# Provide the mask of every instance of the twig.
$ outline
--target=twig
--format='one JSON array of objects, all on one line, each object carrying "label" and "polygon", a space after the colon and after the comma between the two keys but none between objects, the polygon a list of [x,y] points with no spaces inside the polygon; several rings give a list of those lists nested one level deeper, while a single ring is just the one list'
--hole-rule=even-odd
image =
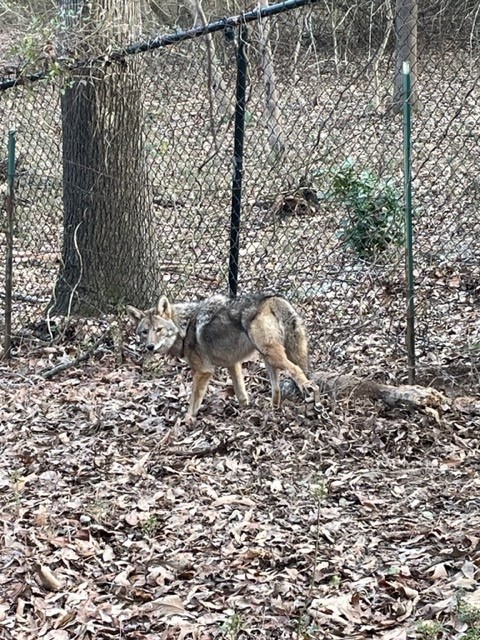
[{"label": "twig", "polygon": [[220,441],[218,444],[192,450],[170,448],[166,450],[166,454],[181,457],[203,457],[217,453],[226,453],[229,447],[237,438],[235,435],[225,440]]},{"label": "twig", "polygon": [[44,379],[50,379],[59,373],[68,369],[74,367],[83,362],[89,359],[100,345],[104,342],[105,337],[108,332],[105,332],[88,350],[71,361],[62,363],[56,366],[41,373]]}]

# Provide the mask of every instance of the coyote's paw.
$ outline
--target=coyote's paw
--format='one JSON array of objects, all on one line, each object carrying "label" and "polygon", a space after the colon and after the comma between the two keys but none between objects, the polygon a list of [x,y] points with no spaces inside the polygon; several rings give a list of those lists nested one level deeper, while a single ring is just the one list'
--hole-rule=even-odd
[{"label": "coyote's paw", "polygon": [[249,398],[247,397],[243,398],[239,398],[238,400],[240,408],[243,409],[248,408],[249,404]]}]

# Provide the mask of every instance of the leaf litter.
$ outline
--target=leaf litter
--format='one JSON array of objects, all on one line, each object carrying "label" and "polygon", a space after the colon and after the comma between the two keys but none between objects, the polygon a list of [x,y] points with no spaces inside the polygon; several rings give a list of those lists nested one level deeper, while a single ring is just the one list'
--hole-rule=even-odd
[{"label": "leaf litter", "polygon": [[221,638],[365,638],[388,640],[416,639],[421,624],[433,620],[442,624],[437,638],[461,638],[465,628],[459,604],[474,610],[479,601],[480,528],[478,419],[451,412],[442,416],[390,407],[367,399],[333,398],[325,400],[321,411],[312,414],[301,404],[287,400],[277,413],[271,412],[265,372],[257,361],[244,367],[253,405],[241,412],[222,373],[210,387],[200,418],[192,426],[183,422],[189,391],[189,370],[175,362],[143,363],[130,349],[122,360],[114,348],[96,349],[94,356],[46,380],[39,373],[62,360],[62,347],[55,344],[33,358],[26,348],[10,365],[2,363],[0,488],[1,508],[0,638],[10,640]]}]

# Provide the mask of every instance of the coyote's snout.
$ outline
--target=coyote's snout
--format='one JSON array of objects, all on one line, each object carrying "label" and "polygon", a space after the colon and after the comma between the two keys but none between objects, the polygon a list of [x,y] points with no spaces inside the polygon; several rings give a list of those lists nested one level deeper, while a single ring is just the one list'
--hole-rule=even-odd
[{"label": "coyote's snout", "polygon": [[281,400],[279,377],[280,371],[286,371],[303,391],[316,389],[316,385],[307,379],[308,363],[307,333],[301,317],[286,299],[276,294],[261,293],[242,296],[234,300],[218,295],[193,303],[183,302],[172,304],[163,295],[154,308],[144,311],[128,305],[127,312],[137,323],[137,333],[149,351],[176,356],[184,358],[193,370],[193,388],[187,418],[195,417],[202,401],[215,367],[226,367],[232,379],[235,394],[241,406],[247,406],[248,400],[241,365],[247,359],[256,351],[263,357],[272,388],[272,406],[279,407]]}]

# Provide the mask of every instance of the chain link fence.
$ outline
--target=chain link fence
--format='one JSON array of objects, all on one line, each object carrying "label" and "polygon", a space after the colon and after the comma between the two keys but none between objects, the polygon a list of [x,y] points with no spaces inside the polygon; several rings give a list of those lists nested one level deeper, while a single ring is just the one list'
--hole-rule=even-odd
[{"label": "chain link fence", "polygon": [[[314,365],[400,382],[406,379],[405,317],[406,295],[403,225],[403,118],[392,103],[395,69],[395,15],[391,3],[360,2],[349,9],[327,1],[250,23],[246,40],[248,62],[238,276],[238,292],[266,287],[286,294],[303,310],[310,327]],[[423,6],[419,19],[412,141],[418,377],[421,383],[478,388],[480,273],[480,82],[479,16],[473,4],[450,4],[441,12]],[[162,292],[175,299],[200,297],[228,289],[237,49],[241,30],[229,27],[208,35],[143,52],[119,63],[117,92],[128,104],[130,84],[122,84],[122,68],[135,59],[134,78],[141,78],[142,134],[132,127],[131,136],[143,135],[147,216],[128,221],[143,226],[144,248],[134,245],[126,252],[114,246],[103,262],[122,264],[120,271],[134,273],[145,252],[154,271],[149,303]],[[86,168],[75,165],[68,184],[63,180],[61,99],[66,80],[51,78],[2,91],[0,120],[17,131],[17,158],[14,263],[14,321],[18,328],[39,319],[53,298],[63,256],[65,190],[74,189],[75,175]],[[112,172],[102,176],[105,193],[121,171],[112,159]],[[2,130],[2,148],[6,149],[7,126]],[[107,119],[100,130],[106,135],[111,124]],[[86,199],[82,204],[95,210],[95,202]],[[121,153],[121,142],[109,152]],[[82,255],[82,268],[90,257]]]}]

